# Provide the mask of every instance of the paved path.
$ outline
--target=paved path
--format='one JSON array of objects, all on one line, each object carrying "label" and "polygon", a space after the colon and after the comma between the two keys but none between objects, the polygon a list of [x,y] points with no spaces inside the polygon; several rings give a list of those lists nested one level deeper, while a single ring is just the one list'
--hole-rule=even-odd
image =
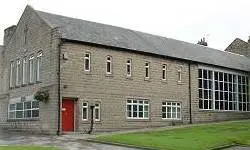
[{"label": "paved path", "polygon": [[61,136],[51,136],[39,135],[35,135],[20,133],[11,133],[1,132],[0,130],[0,145],[30,145],[49,146],[54,146],[58,147],[63,150],[137,150],[135,149],[129,148],[116,146],[103,144],[93,143],[77,139],[71,139],[67,137]]}]

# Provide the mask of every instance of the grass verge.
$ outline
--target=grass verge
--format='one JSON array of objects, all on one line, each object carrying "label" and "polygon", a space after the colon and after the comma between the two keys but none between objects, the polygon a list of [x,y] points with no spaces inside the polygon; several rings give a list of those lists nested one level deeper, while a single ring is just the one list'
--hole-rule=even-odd
[{"label": "grass verge", "polygon": [[108,135],[97,137],[95,140],[112,143],[118,143],[139,146],[145,147],[149,147],[155,149],[159,149],[182,150],[190,149],[195,150],[210,149],[218,147],[225,145],[239,144],[240,145],[250,145],[250,120],[244,120],[242,121],[234,121],[211,124],[197,126],[183,127],[185,128],[170,129],[159,131],[153,131],[143,132],[112,135]]}]

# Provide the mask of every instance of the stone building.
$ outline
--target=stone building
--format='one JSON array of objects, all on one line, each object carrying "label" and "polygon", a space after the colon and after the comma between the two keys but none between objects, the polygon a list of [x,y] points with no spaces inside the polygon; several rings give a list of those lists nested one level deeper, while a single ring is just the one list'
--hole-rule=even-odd
[{"label": "stone building", "polygon": [[[1,85],[0,92],[0,127],[4,128],[53,134],[67,132],[82,132],[86,133],[90,131],[93,118],[93,131],[110,131],[139,128],[165,126],[175,124],[182,124],[250,118],[249,85],[250,59],[245,56],[185,42],[113,26],[66,17],[39,11],[27,6],[17,25],[5,29],[4,45],[0,47],[0,81]],[[39,92],[44,95],[49,94],[48,102],[34,100],[34,96]],[[236,47],[238,51],[232,51],[246,55],[239,52],[242,47]]]}]

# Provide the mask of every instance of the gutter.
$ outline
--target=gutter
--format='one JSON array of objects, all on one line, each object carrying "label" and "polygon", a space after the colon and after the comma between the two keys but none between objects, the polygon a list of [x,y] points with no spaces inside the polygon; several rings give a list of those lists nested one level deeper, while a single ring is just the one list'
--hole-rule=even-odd
[{"label": "gutter", "polygon": [[192,124],[192,99],[191,90],[192,92],[191,87],[191,62],[188,63],[189,71],[189,115],[190,121],[189,119],[189,124]]}]

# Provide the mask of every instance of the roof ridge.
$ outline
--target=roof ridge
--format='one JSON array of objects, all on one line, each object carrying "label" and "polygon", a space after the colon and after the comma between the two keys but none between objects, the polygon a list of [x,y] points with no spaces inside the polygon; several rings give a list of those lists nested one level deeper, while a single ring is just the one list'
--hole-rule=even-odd
[{"label": "roof ridge", "polygon": [[[58,14],[48,12],[37,10],[34,11],[38,12],[39,16],[41,16],[43,18],[39,13],[45,13],[51,15],[55,15],[60,17],[71,18],[69,19],[74,19],[87,22],[91,23],[95,23],[96,24],[108,26],[118,28],[125,30],[130,30],[128,31],[135,32],[145,34],[153,36],[156,36],[161,38],[168,39],[180,42],[183,42],[187,44],[192,44],[198,46],[203,46],[201,45],[197,45],[199,44],[192,43],[185,41],[171,38],[163,36],[150,33],[142,31],[135,30],[123,27],[111,25],[110,24],[106,24],[98,22],[86,20],[78,18],[70,17],[71,16],[66,16]],[[206,47],[206,48],[222,51],[222,50],[217,49],[209,47]]]}]

